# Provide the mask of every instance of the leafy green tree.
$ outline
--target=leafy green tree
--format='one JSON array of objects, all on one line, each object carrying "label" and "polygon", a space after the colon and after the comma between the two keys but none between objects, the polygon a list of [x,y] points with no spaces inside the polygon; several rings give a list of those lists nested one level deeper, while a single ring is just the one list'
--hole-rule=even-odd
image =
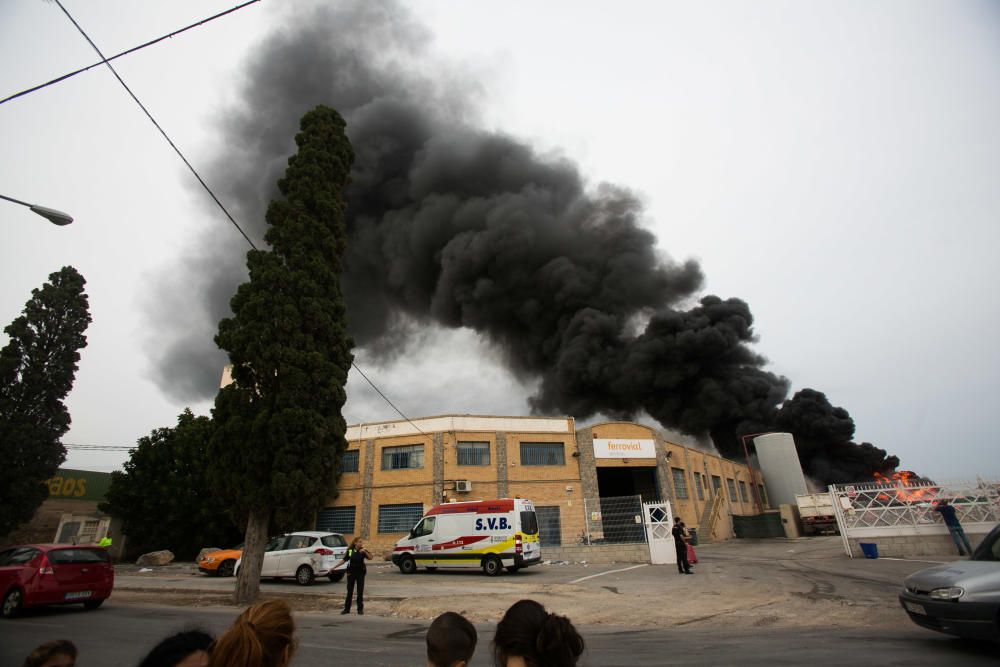
[{"label": "leafy green tree", "polygon": [[71,390],[80,357],[79,350],[88,344],[84,333],[91,321],[84,277],[72,267],[67,266],[49,276],[49,282],[34,290],[21,315],[4,329],[10,340],[0,353],[0,501],[0,536],[6,535],[18,525],[28,520],[49,494],[43,482],[53,476],[67,455],[60,438],[68,431],[71,419],[63,401]]},{"label": "leafy green tree", "polygon": [[215,426],[209,417],[193,415],[189,408],[177,417],[177,426],[155,429],[147,436],[139,439],[124,467],[124,472],[112,472],[112,480],[101,510],[122,518],[124,532],[128,537],[130,549],[154,550],[169,549],[180,559],[192,559],[202,547],[211,546],[226,548],[239,542],[241,534],[229,516],[227,507],[213,491],[209,476],[209,445]]},{"label": "leafy green tree", "polygon": [[266,216],[269,227],[265,237],[272,250],[248,252],[249,281],[241,285],[231,301],[233,317],[221,320],[215,342],[229,353],[233,382],[218,392],[213,413],[218,426],[211,448],[216,486],[239,515],[247,520],[245,547],[235,594],[236,603],[246,603],[256,598],[269,525],[287,527],[304,525],[335,490],[335,461],[346,446],[346,425],[341,413],[346,397],[344,387],[353,358],[340,285],[346,234],[342,189],[347,185],[354,153],[344,131],[345,123],[337,111],[321,105],[303,116],[296,139],[298,153],[289,159],[285,175],[277,182],[280,196],[271,201]]}]

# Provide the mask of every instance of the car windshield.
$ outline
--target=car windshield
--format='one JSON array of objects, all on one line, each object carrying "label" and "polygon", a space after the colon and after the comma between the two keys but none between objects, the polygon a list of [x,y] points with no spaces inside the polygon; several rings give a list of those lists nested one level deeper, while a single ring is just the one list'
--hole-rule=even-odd
[{"label": "car windshield", "polygon": [[343,537],[339,535],[329,535],[322,538],[322,542],[325,546],[332,547],[343,547],[347,545]]},{"label": "car windshield", "polygon": [[70,564],[87,563],[108,562],[110,559],[107,551],[103,549],[93,549],[76,548],[72,549],[59,549],[53,550],[48,553],[48,557],[50,561],[56,564]]},{"label": "car windshield", "polygon": [[38,550],[30,547],[18,547],[0,552],[0,566],[22,565],[30,561],[33,557],[39,553]]},{"label": "car windshield", "polygon": [[975,550],[969,560],[982,561],[1000,561],[1000,526],[996,526],[984,539]]}]

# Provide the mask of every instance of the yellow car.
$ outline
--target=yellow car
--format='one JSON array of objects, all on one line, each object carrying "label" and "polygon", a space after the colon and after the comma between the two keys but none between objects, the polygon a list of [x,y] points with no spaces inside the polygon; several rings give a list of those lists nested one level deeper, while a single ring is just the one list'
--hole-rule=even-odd
[{"label": "yellow car", "polygon": [[233,576],[237,561],[241,558],[244,545],[242,543],[234,548],[212,552],[204,556],[198,563],[198,567],[200,572],[207,574],[225,577]]}]

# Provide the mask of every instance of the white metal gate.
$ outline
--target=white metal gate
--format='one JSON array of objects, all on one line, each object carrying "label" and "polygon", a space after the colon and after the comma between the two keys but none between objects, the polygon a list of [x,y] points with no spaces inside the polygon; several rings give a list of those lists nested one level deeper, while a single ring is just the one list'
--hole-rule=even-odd
[{"label": "white metal gate", "polygon": [[650,554],[650,564],[671,564],[676,563],[676,552],[672,532],[672,511],[669,503],[648,502],[643,504],[645,528]]}]

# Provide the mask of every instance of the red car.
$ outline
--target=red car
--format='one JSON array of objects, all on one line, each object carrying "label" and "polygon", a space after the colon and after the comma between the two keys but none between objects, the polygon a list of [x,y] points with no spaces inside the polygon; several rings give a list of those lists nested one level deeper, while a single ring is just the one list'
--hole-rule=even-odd
[{"label": "red car", "polygon": [[97,609],[111,594],[114,582],[114,570],[107,550],[95,545],[24,545],[3,548],[0,552],[0,596],[3,618],[15,617],[23,608],[45,605],[82,603],[86,609]]}]

